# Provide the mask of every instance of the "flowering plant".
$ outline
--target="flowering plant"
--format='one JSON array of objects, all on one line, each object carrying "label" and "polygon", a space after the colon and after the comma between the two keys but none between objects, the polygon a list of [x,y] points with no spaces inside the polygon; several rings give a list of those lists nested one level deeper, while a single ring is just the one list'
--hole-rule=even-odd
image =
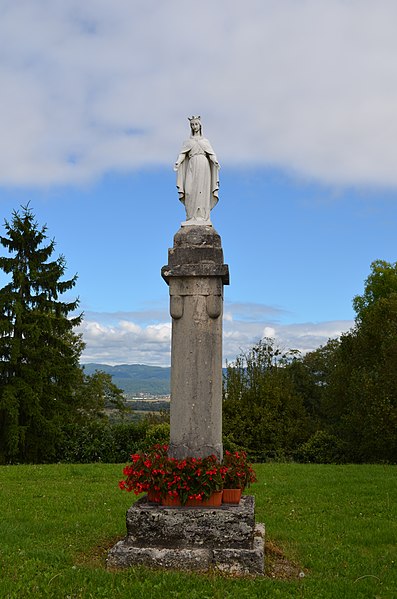
[{"label": "flowering plant", "polygon": [[129,492],[133,491],[136,495],[150,490],[156,493],[160,493],[164,480],[169,473],[167,451],[169,445],[156,445],[148,452],[140,452],[131,455],[132,463],[127,465],[123,470],[125,478],[119,482],[120,489],[125,490]]},{"label": "flowering plant", "polygon": [[132,491],[137,495],[143,492],[151,491],[162,497],[178,498],[183,506],[190,499],[201,501],[210,497],[214,492],[222,490],[224,478],[226,473],[226,468],[219,463],[215,455],[211,455],[205,458],[197,458],[191,457],[180,460],[167,456],[168,445],[156,445],[147,452],[139,452],[131,456],[132,462],[123,469],[124,479],[119,482],[119,487],[127,491]]},{"label": "flowering plant", "polygon": [[233,453],[226,451],[224,456],[223,465],[226,470],[224,478],[224,488],[230,489],[234,489],[238,488],[243,490],[252,483],[257,481],[255,473],[252,467],[248,462],[246,453],[243,451]]},{"label": "flowering plant", "polygon": [[223,489],[223,481],[225,470],[223,466],[219,463],[215,455],[211,455],[205,458],[197,458],[191,457],[181,460],[177,460],[173,458],[169,459],[174,468],[172,476],[167,482],[167,486],[166,493],[171,497],[178,497],[183,505],[190,499],[194,499],[200,501],[207,499],[214,493]]}]

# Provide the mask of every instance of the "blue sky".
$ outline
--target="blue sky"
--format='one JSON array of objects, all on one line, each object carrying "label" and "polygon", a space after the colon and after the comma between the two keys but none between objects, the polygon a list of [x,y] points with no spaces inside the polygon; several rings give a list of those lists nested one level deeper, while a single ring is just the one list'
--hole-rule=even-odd
[{"label": "blue sky", "polygon": [[0,0],[0,131],[0,216],[9,219],[13,210],[29,201],[40,225],[46,223],[68,265],[68,275],[79,274],[75,291],[85,316],[81,331],[86,344],[84,362],[170,364],[170,319],[168,313],[168,288],[159,274],[185,213],[178,199],[172,165],[189,130],[187,116],[201,114],[205,134],[210,140],[221,164],[220,199],[210,218],[222,238],[225,260],[230,265],[231,285],[225,288],[224,355],[229,361],[264,335],[274,336],[282,346],[309,351],[353,326],[352,296],[361,293],[373,259],[396,260],[397,180],[397,40],[394,29],[397,7],[394,2],[323,0],[296,2],[291,0],[234,2],[229,0],[200,3],[114,0],[58,1],[32,0],[15,3]]}]

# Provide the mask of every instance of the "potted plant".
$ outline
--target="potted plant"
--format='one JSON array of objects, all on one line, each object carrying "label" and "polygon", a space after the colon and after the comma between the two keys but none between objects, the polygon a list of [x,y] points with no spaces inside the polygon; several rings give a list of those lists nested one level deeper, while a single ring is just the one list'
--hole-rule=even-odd
[{"label": "potted plant", "polygon": [[216,456],[212,455],[205,458],[197,458],[191,457],[180,460],[167,456],[168,446],[156,445],[147,452],[139,452],[131,456],[132,462],[123,469],[124,479],[119,482],[119,487],[124,490],[133,492],[137,495],[143,492],[148,492],[148,500],[160,502],[164,505],[211,506],[220,506],[222,501],[223,480],[226,470],[224,466],[218,462]]},{"label": "potted plant", "polygon": [[170,459],[174,464],[173,478],[167,481],[167,487],[165,496],[163,502],[167,503],[170,497],[174,497],[179,499],[181,505],[193,506],[197,505],[206,506],[219,506],[221,503],[223,484],[224,469],[213,454],[205,458],[197,458],[191,457],[181,460],[176,460]]},{"label": "potted plant", "polygon": [[256,482],[256,475],[250,463],[248,463],[246,453],[243,451],[233,453],[226,450],[223,465],[226,470],[224,476],[223,502],[226,503],[238,504],[240,502],[242,491],[252,483]]},{"label": "potted plant", "polygon": [[167,453],[168,445],[154,445],[149,452],[139,452],[131,455],[132,463],[127,465],[123,470],[125,478],[119,482],[120,489],[130,492],[132,491],[137,495],[147,491],[148,495],[148,500],[159,503],[161,498],[161,491],[164,479],[167,475],[169,470]]}]

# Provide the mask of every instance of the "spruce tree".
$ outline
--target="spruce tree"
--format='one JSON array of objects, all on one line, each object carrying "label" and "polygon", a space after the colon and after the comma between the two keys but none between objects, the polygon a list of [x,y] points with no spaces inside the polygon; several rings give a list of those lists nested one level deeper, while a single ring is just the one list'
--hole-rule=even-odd
[{"label": "spruce tree", "polygon": [[55,260],[50,260],[55,248],[55,240],[48,241],[46,226],[39,227],[29,206],[23,206],[20,211],[13,211],[11,222],[5,221],[6,236],[0,236],[0,243],[12,256],[0,257],[0,269],[6,273],[8,282],[0,291],[0,463],[20,461],[27,462],[50,461],[54,453],[60,428],[65,422],[73,421],[79,409],[76,390],[81,383],[82,372],[78,362],[84,346],[81,339],[73,330],[81,321],[82,315],[69,317],[77,308],[78,300],[63,302],[60,297],[75,286],[76,276],[68,280],[62,280],[66,269],[65,258],[61,255]]}]

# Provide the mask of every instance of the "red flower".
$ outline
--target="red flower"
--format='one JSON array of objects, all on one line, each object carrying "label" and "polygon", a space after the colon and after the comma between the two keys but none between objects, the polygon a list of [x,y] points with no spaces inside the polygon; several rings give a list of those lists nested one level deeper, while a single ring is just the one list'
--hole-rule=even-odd
[{"label": "red flower", "polygon": [[150,490],[155,490],[159,495],[166,496],[179,497],[183,506],[189,498],[198,499],[206,499],[215,491],[221,490],[226,482],[233,476],[239,487],[243,487],[256,479],[252,468],[247,464],[245,455],[241,452],[232,454],[226,450],[224,463],[220,464],[214,454],[204,458],[191,457],[180,460],[167,456],[168,446],[157,445],[147,452],[139,452],[131,455],[132,463],[124,467],[123,472],[125,479],[119,483],[120,489],[137,494]]}]

